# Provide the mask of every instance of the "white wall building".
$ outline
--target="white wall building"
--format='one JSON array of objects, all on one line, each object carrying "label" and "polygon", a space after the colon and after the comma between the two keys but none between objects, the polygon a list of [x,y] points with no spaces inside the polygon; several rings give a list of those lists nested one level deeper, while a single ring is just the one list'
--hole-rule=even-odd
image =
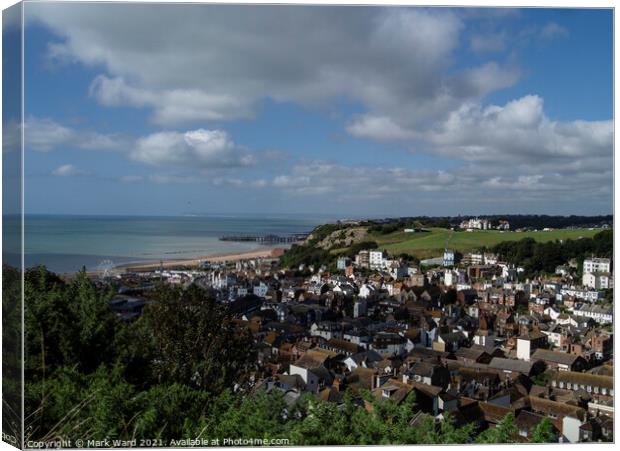
[{"label": "white wall building", "polygon": [[586,287],[597,289],[608,289],[613,287],[613,279],[608,272],[600,272],[586,273],[584,272],[582,279],[582,284]]},{"label": "white wall building", "polygon": [[265,297],[269,289],[268,284],[267,286],[264,282],[260,281],[257,285],[254,285],[253,290],[253,294],[259,297]]},{"label": "white wall building", "polygon": [[531,356],[531,344],[529,339],[517,338],[517,358],[521,360],[529,361]]},{"label": "white wall building", "polygon": [[460,227],[464,229],[474,229],[487,230],[491,228],[490,223],[487,219],[481,218],[483,219],[477,218],[470,218],[472,219],[461,221]]},{"label": "white wall building", "polygon": [[313,373],[312,370],[291,363],[289,367],[289,375],[299,375],[303,380],[306,385],[306,390],[310,392],[314,392],[317,388],[319,384],[319,380],[318,376]]},{"label": "white wall building", "polygon": [[606,272],[610,273],[611,269],[611,260],[608,258],[590,258],[584,260],[583,265],[583,273]]},{"label": "white wall building", "polygon": [[379,269],[383,268],[384,264],[384,259],[387,255],[382,251],[381,251],[374,250],[369,252],[369,264],[371,269]]},{"label": "white wall building", "polygon": [[376,292],[376,290],[373,285],[365,284],[364,284],[360,287],[358,296],[363,299],[370,298],[374,296]]},{"label": "white wall building", "polygon": [[583,305],[580,309],[575,311],[576,314],[582,316],[590,318],[602,324],[613,323],[613,308],[606,308],[599,305]]},{"label": "white wall building", "polygon": [[571,296],[591,302],[595,302],[599,299],[603,299],[603,294],[601,291],[585,289],[581,288],[569,287],[563,287],[560,291],[561,296]]}]

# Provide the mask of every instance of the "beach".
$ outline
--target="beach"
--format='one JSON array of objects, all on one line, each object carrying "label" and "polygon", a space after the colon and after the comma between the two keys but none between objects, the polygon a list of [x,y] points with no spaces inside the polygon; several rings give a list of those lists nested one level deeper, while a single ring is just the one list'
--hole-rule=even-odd
[{"label": "beach", "polygon": [[[175,259],[133,264],[125,264],[114,267],[113,271],[130,272],[134,271],[143,272],[156,270],[160,268],[171,268],[183,266],[197,266],[205,261],[216,262],[233,262],[258,258],[272,258],[279,257],[285,249],[280,247],[269,247],[238,253],[231,253],[215,254],[185,259]],[[96,270],[94,273],[100,272]]]}]

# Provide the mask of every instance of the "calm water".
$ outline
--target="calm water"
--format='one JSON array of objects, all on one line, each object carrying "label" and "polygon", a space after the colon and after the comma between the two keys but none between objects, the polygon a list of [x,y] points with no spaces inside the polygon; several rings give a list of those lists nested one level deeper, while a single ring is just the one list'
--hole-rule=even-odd
[{"label": "calm water", "polygon": [[[317,219],[299,218],[207,217],[139,217],[117,216],[59,216],[27,215],[25,219],[25,263],[27,267],[37,264],[46,264],[52,271],[63,272],[79,270],[83,266],[94,270],[105,260],[110,260],[115,264],[165,259],[188,258],[221,253],[241,252],[259,248],[259,243],[235,242],[225,242],[218,239],[221,235],[248,234],[256,235],[273,234],[281,235],[307,232],[323,221]],[[19,260],[19,246],[12,240],[4,240],[4,256],[7,263],[16,264]],[[4,217],[4,226],[7,231],[17,218]]]}]

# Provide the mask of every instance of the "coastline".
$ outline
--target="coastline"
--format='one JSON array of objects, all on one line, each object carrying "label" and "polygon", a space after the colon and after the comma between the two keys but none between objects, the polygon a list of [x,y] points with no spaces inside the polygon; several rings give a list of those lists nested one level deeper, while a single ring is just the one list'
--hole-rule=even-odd
[{"label": "coastline", "polygon": [[[114,267],[111,271],[144,272],[153,271],[159,269],[160,267],[169,268],[180,266],[196,266],[205,261],[218,262],[216,263],[229,262],[234,262],[259,258],[275,258],[281,256],[285,248],[279,247],[269,247],[267,248],[260,248],[248,251],[232,253],[224,253],[181,259],[175,259],[137,263],[132,263],[122,264]],[[97,274],[101,271],[92,271],[93,274]]]}]

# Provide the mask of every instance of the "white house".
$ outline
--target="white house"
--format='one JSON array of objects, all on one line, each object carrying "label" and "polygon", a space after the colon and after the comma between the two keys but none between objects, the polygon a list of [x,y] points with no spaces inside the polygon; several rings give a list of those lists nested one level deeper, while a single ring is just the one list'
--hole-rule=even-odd
[{"label": "white house", "polygon": [[461,221],[460,227],[464,229],[475,229],[486,230],[490,229],[490,223],[487,219],[471,218],[472,219]]},{"label": "white house", "polygon": [[532,353],[531,344],[529,339],[519,338],[517,340],[517,359],[529,361]]},{"label": "white house", "polygon": [[259,297],[265,297],[269,289],[269,286],[262,281],[261,280],[258,284],[253,286],[253,294]]},{"label": "white house", "polygon": [[562,420],[562,428],[563,436],[568,442],[573,443],[579,443],[579,429],[582,423],[581,420],[572,416],[564,416]]},{"label": "white house", "polygon": [[454,251],[446,249],[444,252],[443,257],[443,266],[454,266],[455,260],[455,258]]},{"label": "white house", "polygon": [[450,287],[448,286],[452,286],[456,284],[458,280],[458,273],[455,273],[457,272],[451,270],[447,270],[444,275],[444,285]]},{"label": "white house", "polygon": [[380,269],[384,267],[384,259],[387,258],[387,253],[383,251],[373,250],[369,252],[369,265],[371,269]]},{"label": "white house", "polygon": [[310,334],[313,336],[319,336],[327,340],[334,338],[342,338],[342,328],[338,324],[326,321],[319,323],[313,323],[310,329]]},{"label": "white house", "polygon": [[586,287],[592,288],[597,290],[600,289],[608,289],[613,288],[613,279],[608,272],[584,272],[582,279],[582,284]]},{"label": "white house", "polygon": [[599,305],[583,305],[579,310],[575,311],[575,314],[593,319],[599,323],[604,324],[613,323],[613,308],[606,308]]},{"label": "white house", "polygon": [[599,299],[603,299],[603,293],[600,291],[581,288],[571,287],[563,287],[560,291],[561,296],[571,296],[591,302],[595,302]]},{"label": "white house", "polygon": [[358,296],[364,299],[371,298],[375,295],[376,291],[375,287],[369,284],[364,284],[360,287]]},{"label": "white house", "polygon": [[347,257],[342,256],[344,257],[339,257],[337,260],[337,269],[342,270],[343,270],[348,266],[351,264],[351,260]]},{"label": "white house", "polygon": [[310,392],[314,392],[318,388],[319,384],[319,377],[310,369],[306,368],[302,366],[298,366],[294,364],[289,364],[289,375],[299,375],[303,380],[306,385],[306,390]]},{"label": "white house", "polygon": [[485,253],[484,256],[484,264],[487,265],[496,265],[498,262],[498,258],[497,254],[487,253]]},{"label": "white house", "polygon": [[583,273],[606,272],[611,272],[611,260],[608,258],[596,258],[592,257],[594,258],[585,259],[583,263]]}]

